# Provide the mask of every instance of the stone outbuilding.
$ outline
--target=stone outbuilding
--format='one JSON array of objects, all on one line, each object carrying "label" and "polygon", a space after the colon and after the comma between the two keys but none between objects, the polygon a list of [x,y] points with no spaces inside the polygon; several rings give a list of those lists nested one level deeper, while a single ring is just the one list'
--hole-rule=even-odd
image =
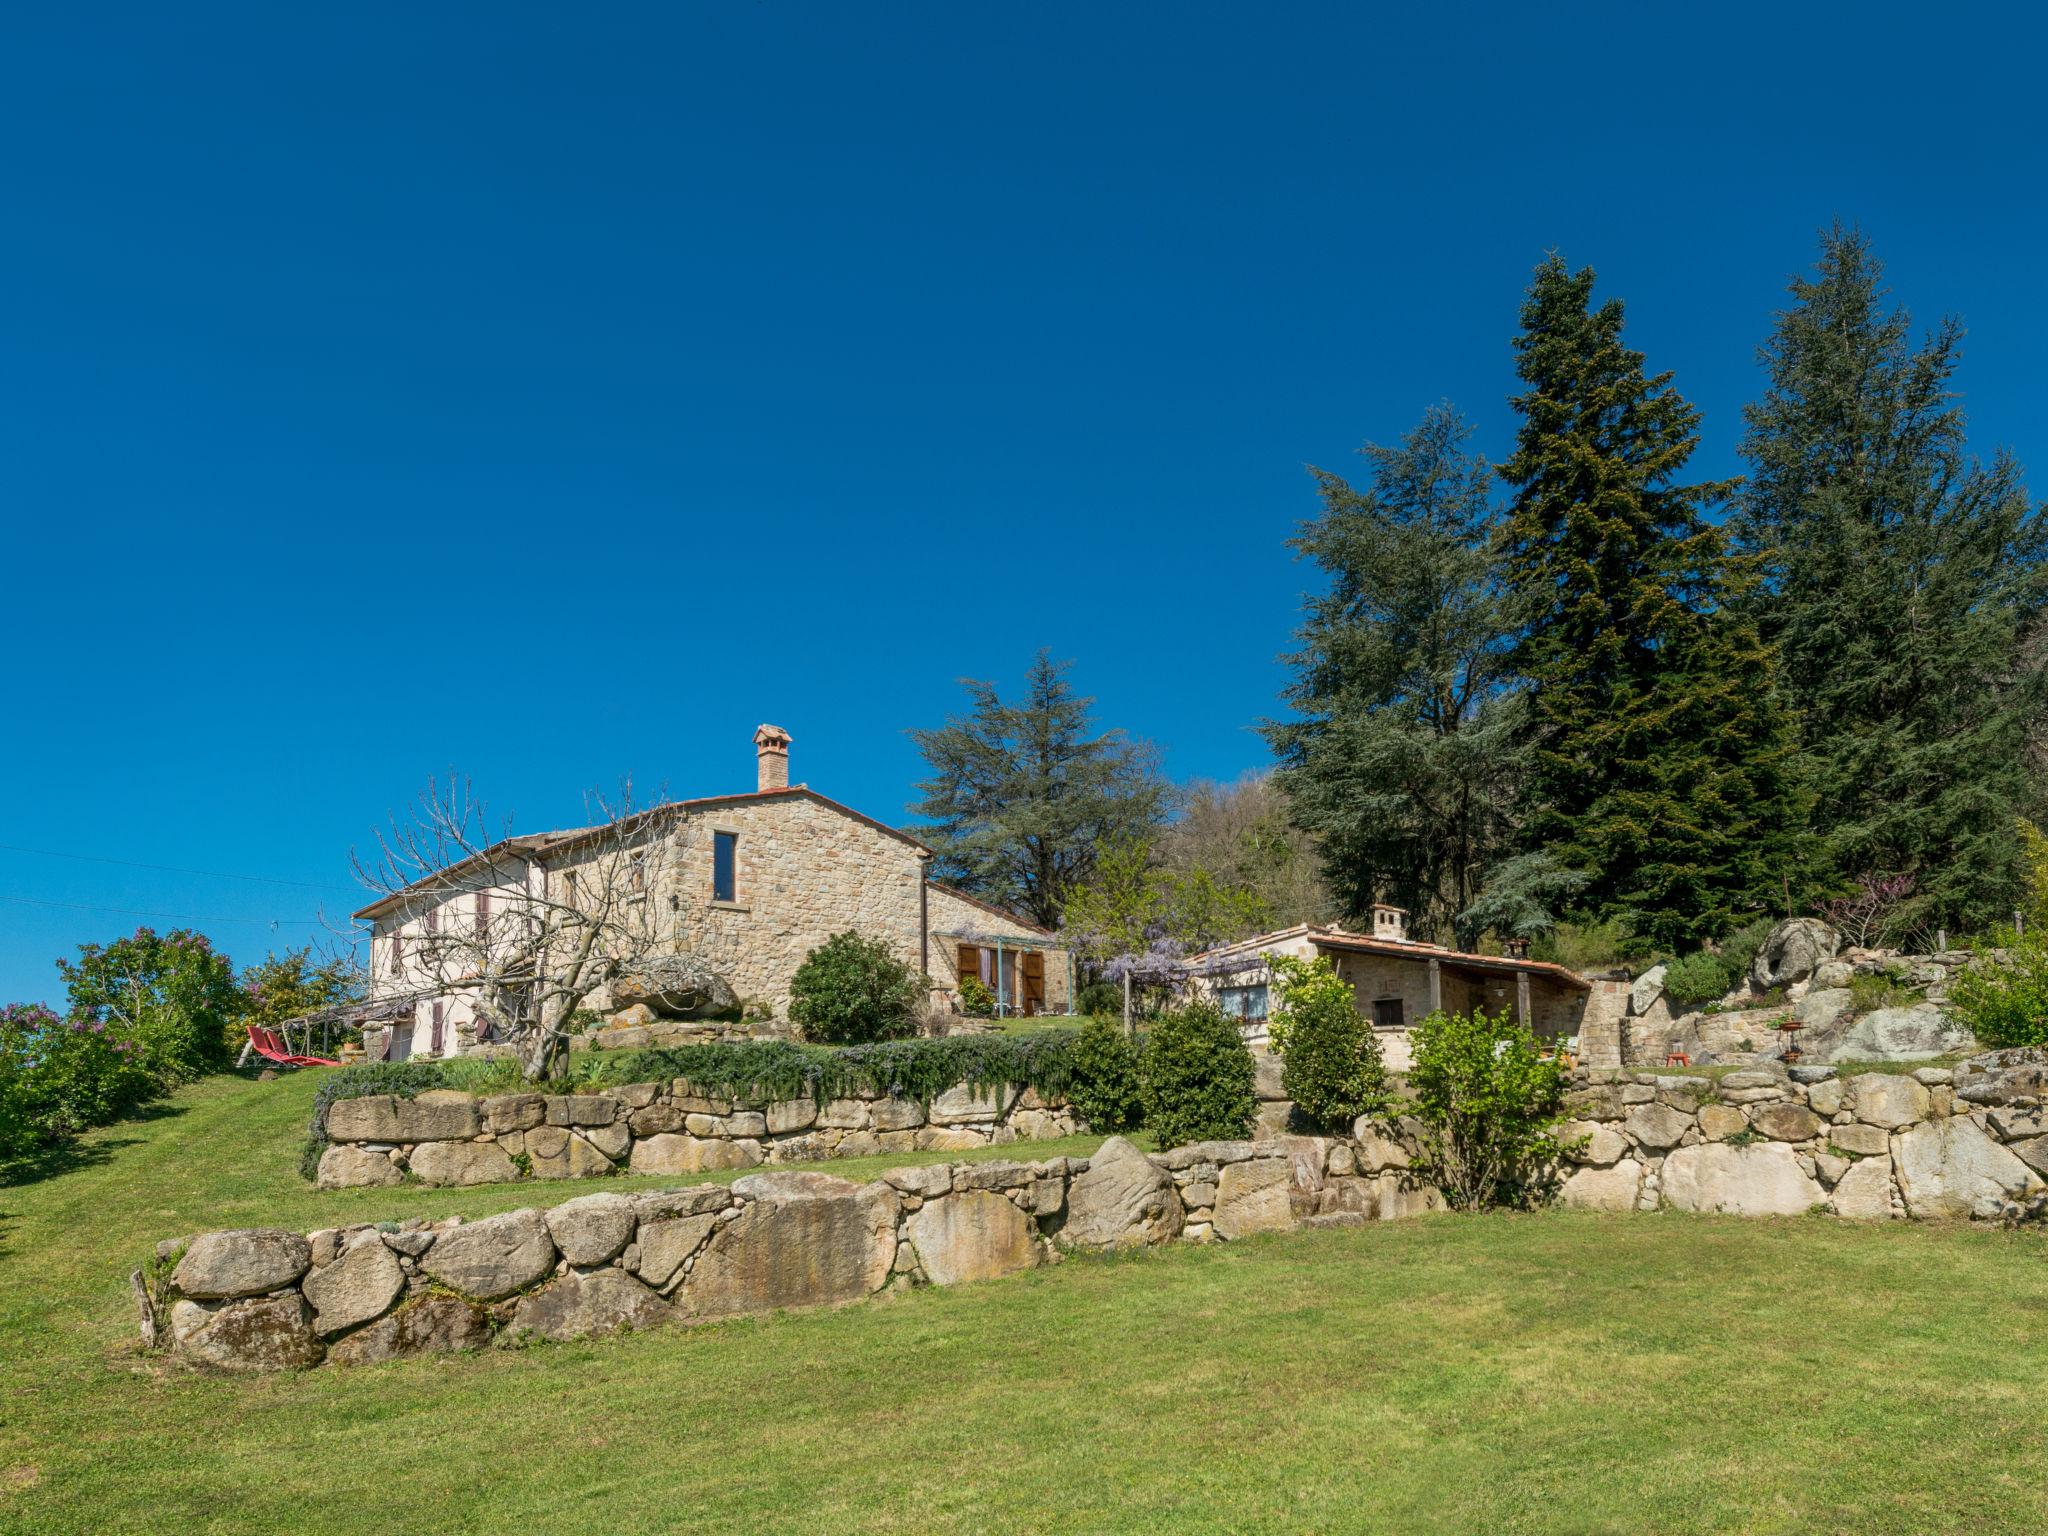
[{"label": "stone outbuilding", "polygon": [[1513,1011],[1540,1039],[1569,1042],[1588,1032],[1610,1032],[1627,1007],[1626,988],[1591,981],[1561,966],[1516,955],[1488,955],[1458,951],[1407,938],[1405,910],[1381,903],[1373,908],[1373,932],[1363,933],[1305,923],[1205,951],[1188,962],[1203,978],[1195,984],[1240,1020],[1249,1040],[1263,1041],[1271,990],[1270,955],[1329,959],[1339,978],[1352,984],[1359,1013],[1374,1022],[1389,1069],[1403,1071],[1410,1064],[1410,1033],[1431,1012]]},{"label": "stone outbuilding", "polygon": [[[1073,994],[1072,961],[1051,932],[1013,913],[928,878],[933,850],[918,838],[789,779],[791,736],[765,724],[754,734],[758,782],[753,790],[667,802],[635,818],[645,829],[647,921],[657,926],[661,946],[713,971],[751,1019],[787,1019],[793,974],[814,947],[848,929],[882,942],[927,981],[935,1006],[956,1003],[963,976],[973,975],[990,987],[1003,1014],[1067,1013]],[[418,997],[412,1020],[396,1024],[371,1050],[388,1058],[455,1055],[476,1043],[477,1022],[460,989],[425,986],[413,963],[422,935],[463,923],[481,932],[492,919],[493,890],[462,879],[460,867],[437,880],[417,882],[356,912],[370,928],[372,998]],[[494,880],[515,866],[519,879],[573,891],[579,853],[596,828],[511,838],[489,850]]]}]

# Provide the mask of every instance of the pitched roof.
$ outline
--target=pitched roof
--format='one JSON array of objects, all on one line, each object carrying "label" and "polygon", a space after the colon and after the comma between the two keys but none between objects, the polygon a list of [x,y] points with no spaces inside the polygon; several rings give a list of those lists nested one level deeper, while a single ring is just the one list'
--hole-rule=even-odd
[{"label": "pitched roof", "polygon": [[1305,937],[1318,948],[1427,961],[1431,959],[1475,969],[1546,976],[1581,989],[1591,990],[1590,982],[1569,969],[1554,963],[1458,951],[1418,941],[1392,940],[1306,923],[1217,947],[1189,958],[1194,961],[1230,954],[1238,950],[1263,948],[1295,937]]}]

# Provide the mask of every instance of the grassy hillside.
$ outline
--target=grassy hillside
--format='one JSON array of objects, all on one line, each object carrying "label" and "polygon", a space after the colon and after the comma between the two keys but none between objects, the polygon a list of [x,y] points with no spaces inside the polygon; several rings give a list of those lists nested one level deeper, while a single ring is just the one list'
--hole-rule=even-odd
[{"label": "grassy hillside", "polygon": [[101,1132],[68,1170],[0,1191],[0,1532],[381,1532],[1254,1531],[2035,1531],[2048,1524],[2048,1251],[2037,1236],[1959,1229],[1657,1217],[1453,1217],[1068,1263],[1009,1279],[848,1309],[471,1357],[248,1381],[175,1374],[136,1354],[124,1275],[153,1239],[208,1227],[497,1210],[565,1197],[573,1188],[313,1192],[291,1171],[315,1082],[220,1081],[183,1093],[163,1116]]}]

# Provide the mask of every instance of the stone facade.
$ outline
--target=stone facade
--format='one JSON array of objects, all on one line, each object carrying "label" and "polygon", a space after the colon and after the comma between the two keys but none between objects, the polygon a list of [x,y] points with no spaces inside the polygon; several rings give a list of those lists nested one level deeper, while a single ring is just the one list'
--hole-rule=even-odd
[{"label": "stone facade", "polygon": [[[902,962],[929,975],[937,1004],[957,997],[957,933],[970,932],[1017,942],[1043,955],[1043,1012],[1068,1012],[1072,991],[1069,957],[1048,932],[1016,916],[925,879],[930,850],[913,838],[803,786],[786,786],[787,736],[778,751],[761,748],[761,787],[752,792],[674,802],[647,814],[635,927],[657,945],[694,956],[718,972],[750,1019],[787,1019],[792,975],[813,948],[848,929],[885,942]],[[555,901],[571,899],[578,872],[594,861],[616,861],[620,854],[607,838],[599,848],[570,834],[547,834],[501,862],[494,887],[454,881],[437,893],[417,888],[355,914],[372,925],[371,981],[373,997],[400,996],[426,986],[411,961],[426,926],[477,924],[479,898],[500,914],[526,897],[501,877],[515,861],[528,883]],[[411,1027],[393,1025],[392,1055],[455,1055],[475,1045],[476,1022],[467,1000],[457,993],[420,998]],[[716,866],[721,833],[729,840],[733,865],[729,900],[718,890]],[[611,1013],[613,1001],[601,992],[590,999],[596,1012]],[[387,1039],[381,1030],[370,1052],[382,1055]]]},{"label": "stone facade", "polygon": [[316,1175],[322,1189],[386,1185],[409,1179],[431,1185],[463,1185],[539,1179],[585,1178],[620,1171],[665,1174],[910,1151],[949,1150],[1064,1137],[1085,1128],[1070,1109],[1017,1086],[978,1093],[960,1085],[937,1096],[927,1108],[911,1100],[872,1095],[828,1100],[733,1099],[676,1079],[563,1095],[512,1093],[480,1098],[452,1090],[434,1090],[410,1099],[381,1095],[336,1100],[325,1113],[326,1147]]}]

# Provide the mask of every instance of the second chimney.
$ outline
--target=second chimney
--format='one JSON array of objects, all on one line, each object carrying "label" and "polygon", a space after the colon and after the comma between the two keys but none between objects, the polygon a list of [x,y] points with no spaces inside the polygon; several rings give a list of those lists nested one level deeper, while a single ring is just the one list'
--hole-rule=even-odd
[{"label": "second chimney", "polygon": [[789,782],[789,749],[792,739],[788,732],[772,724],[761,724],[753,738],[757,749],[757,791],[764,792],[788,788]]},{"label": "second chimney", "polygon": [[1405,924],[1407,912],[1403,909],[1384,903],[1374,903],[1371,910],[1373,922],[1373,937],[1397,941],[1406,941]]}]

